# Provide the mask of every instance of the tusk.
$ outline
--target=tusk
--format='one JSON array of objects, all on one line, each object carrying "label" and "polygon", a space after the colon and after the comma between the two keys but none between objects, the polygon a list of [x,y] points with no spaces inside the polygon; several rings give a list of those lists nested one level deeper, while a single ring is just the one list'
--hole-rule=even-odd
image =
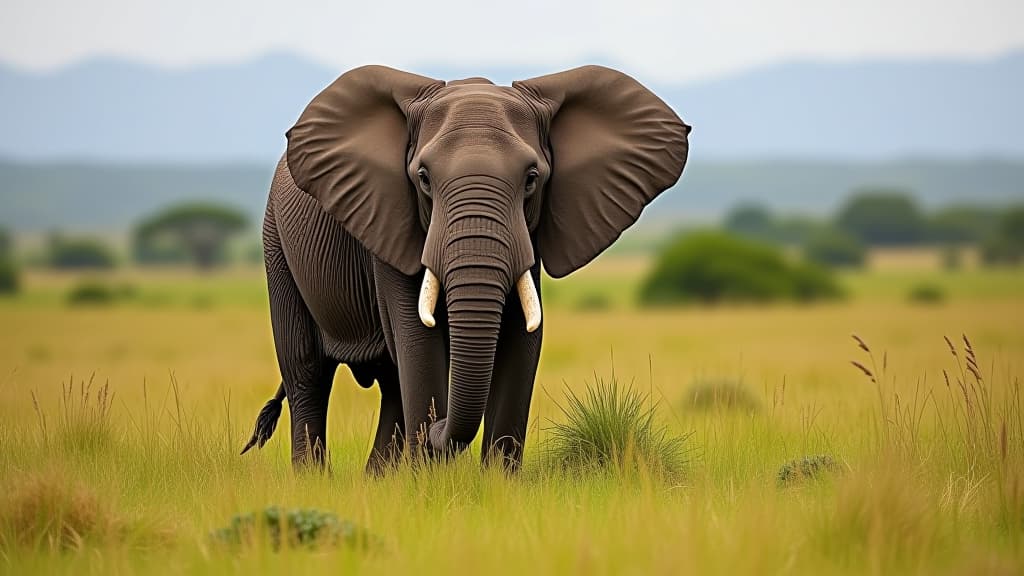
[{"label": "tusk", "polygon": [[517,283],[517,290],[521,303],[526,323],[526,328],[527,332],[532,333],[539,327],[542,317],[540,302],[538,294],[529,270],[527,270],[520,278]]},{"label": "tusk", "polygon": [[419,316],[423,324],[429,328],[434,327],[436,323],[433,315],[437,301],[440,287],[438,279],[430,269],[426,268],[424,274],[423,282],[420,293],[418,307]]}]

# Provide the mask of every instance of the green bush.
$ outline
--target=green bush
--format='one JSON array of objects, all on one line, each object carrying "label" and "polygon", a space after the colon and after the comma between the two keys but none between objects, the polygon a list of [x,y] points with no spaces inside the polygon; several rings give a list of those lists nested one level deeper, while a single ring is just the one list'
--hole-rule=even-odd
[{"label": "green bush", "polygon": [[678,237],[661,253],[652,271],[641,286],[640,303],[653,305],[693,302],[709,303],[728,302],[765,302],[779,300],[809,301],[840,297],[841,291],[833,276],[826,270],[810,263],[790,263],[778,249],[719,232],[700,232]]},{"label": "green bush", "polygon": [[557,470],[574,473],[585,473],[603,470],[621,473],[643,470],[667,478],[675,478],[683,473],[687,462],[686,436],[677,436],[655,421],[655,408],[647,395],[628,386],[622,389],[614,378],[608,384],[599,378],[594,386],[589,385],[581,396],[570,391],[566,393],[567,406],[561,408],[566,421],[554,424],[543,446],[546,462]]},{"label": "green bush", "polygon": [[116,258],[112,250],[105,244],[99,240],[87,238],[66,238],[55,234],[49,241],[47,259],[50,266],[60,269],[106,269],[113,268],[116,264]]},{"label": "green bush", "polygon": [[11,294],[17,293],[20,288],[20,277],[18,269],[12,259],[4,257],[0,257],[0,295]]},{"label": "green bush", "polygon": [[829,228],[820,230],[809,237],[804,247],[804,255],[807,260],[826,266],[839,267],[861,267],[864,263],[866,256],[866,250],[862,243],[854,236],[835,228]]},{"label": "green bush", "polygon": [[927,304],[932,304],[939,303],[945,300],[945,291],[938,285],[930,283],[922,283],[914,286],[908,294],[908,298],[911,302]]},{"label": "green bush", "polygon": [[588,292],[580,297],[576,302],[574,308],[579,311],[601,311],[609,309],[612,304],[608,295],[600,292]]},{"label": "green bush", "polygon": [[120,296],[119,291],[112,286],[95,280],[84,280],[71,288],[66,297],[68,304],[75,305],[103,305],[110,304],[116,301]]}]

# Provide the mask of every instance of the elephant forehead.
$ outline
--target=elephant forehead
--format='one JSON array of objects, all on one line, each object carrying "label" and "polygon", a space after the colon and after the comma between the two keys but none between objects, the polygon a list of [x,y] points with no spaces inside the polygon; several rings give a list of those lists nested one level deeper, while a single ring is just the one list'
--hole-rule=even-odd
[{"label": "elephant forehead", "polygon": [[472,84],[466,85],[450,86],[437,95],[426,107],[423,113],[420,129],[421,135],[432,137],[440,136],[448,132],[469,127],[480,127],[496,129],[522,136],[536,131],[537,122],[532,108],[509,88],[489,85]]}]

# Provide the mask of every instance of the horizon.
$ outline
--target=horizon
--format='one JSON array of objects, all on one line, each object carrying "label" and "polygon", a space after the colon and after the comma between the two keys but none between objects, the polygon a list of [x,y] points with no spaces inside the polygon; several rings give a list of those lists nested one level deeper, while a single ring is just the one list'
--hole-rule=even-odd
[{"label": "horizon", "polygon": [[[814,0],[793,0],[770,4],[749,0],[709,5],[683,5],[667,0],[642,0],[624,5],[608,0],[547,5],[537,0],[526,0],[498,14],[490,7],[465,0],[443,0],[425,9],[419,5],[319,5],[310,0],[300,0],[284,10],[272,3],[229,1],[212,3],[188,0],[172,5],[140,5],[130,0],[98,0],[87,5],[59,0],[15,3],[9,17],[0,24],[0,60],[25,69],[51,70],[95,57],[115,57],[173,69],[245,61],[269,52],[287,51],[342,71],[364,62],[384,62],[403,69],[435,62],[459,67],[536,65],[546,69],[560,69],[589,58],[606,59],[651,80],[674,82],[717,77],[779,62],[807,59],[824,60],[977,59],[1024,48],[1024,29],[1013,24],[1024,20],[1024,5],[1013,0],[948,0],[940,5],[924,0],[910,0],[894,5],[883,0],[824,6]],[[495,21],[503,25],[496,39]]]}]

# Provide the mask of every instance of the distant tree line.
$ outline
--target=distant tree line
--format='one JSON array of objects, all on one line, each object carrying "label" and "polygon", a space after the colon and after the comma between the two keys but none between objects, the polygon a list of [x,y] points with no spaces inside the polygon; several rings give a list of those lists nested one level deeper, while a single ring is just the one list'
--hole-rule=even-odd
[{"label": "distant tree line", "polygon": [[857,266],[863,263],[867,246],[886,246],[940,245],[950,247],[979,246],[983,262],[990,264],[1016,264],[1024,259],[1024,205],[1001,209],[981,206],[955,205],[942,208],[931,213],[925,213],[907,190],[863,190],[855,194],[844,204],[833,218],[820,220],[804,217],[778,217],[759,204],[744,204],[736,207],[725,219],[724,227],[727,231],[752,239],[780,244],[802,246],[808,259],[831,266]]},{"label": "distant tree line", "polygon": [[[243,212],[230,206],[211,203],[194,202],[171,206],[146,217],[131,232],[129,259],[136,264],[144,266],[169,265],[191,265],[206,272],[232,260],[228,245],[248,228],[248,222]],[[56,232],[49,235],[41,254],[31,260],[37,264],[60,270],[105,270],[115,268],[121,260],[109,241],[95,236],[70,235]],[[10,255],[10,237],[0,230],[0,255],[9,255],[0,258],[0,284],[7,268],[13,268],[13,259]],[[251,261],[261,258],[261,250],[254,247],[246,250],[244,259]]]},{"label": "distant tree line", "polygon": [[11,235],[7,230],[0,228],[0,296],[17,292],[20,286],[20,276],[13,257],[13,241]]}]

